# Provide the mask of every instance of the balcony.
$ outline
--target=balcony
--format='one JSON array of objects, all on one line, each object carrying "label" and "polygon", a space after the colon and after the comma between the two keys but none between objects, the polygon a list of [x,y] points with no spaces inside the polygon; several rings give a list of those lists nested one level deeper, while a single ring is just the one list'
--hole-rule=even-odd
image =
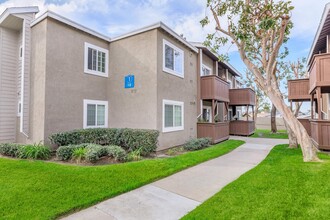
[{"label": "balcony", "polygon": [[318,149],[325,150],[330,150],[330,121],[326,120],[312,120],[310,121],[311,127],[311,135],[312,139],[318,148]]},{"label": "balcony", "polygon": [[288,100],[291,101],[299,102],[300,101],[310,101],[311,97],[311,96],[309,93],[309,83],[310,85],[309,79],[297,79],[295,80],[288,80]]},{"label": "balcony", "polygon": [[329,52],[324,54],[319,54],[314,56],[310,68],[309,72],[310,76],[309,85],[309,93],[313,93],[311,92],[317,87],[330,87],[330,56]]},{"label": "balcony", "polygon": [[218,143],[225,140],[229,139],[229,122],[222,122],[218,123],[197,123],[197,134],[198,138],[211,138],[213,144]]},{"label": "balcony", "polygon": [[311,127],[310,118],[299,118],[298,121],[303,125],[306,130],[309,136],[310,135],[311,137]]},{"label": "balcony", "polygon": [[201,99],[206,100],[216,100],[225,102],[229,102],[229,84],[221,79],[221,78],[215,75],[212,75],[208,76],[202,76],[201,79]]},{"label": "balcony", "polygon": [[230,134],[233,135],[237,135],[248,136],[252,135],[255,131],[255,122],[253,121],[248,121],[239,120],[235,121],[231,121],[230,124]]},{"label": "balcony", "polygon": [[230,100],[229,105],[238,106],[253,105],[253,106],[255,105],[256,97],[254,90],[253,90],[249,88],[245,88],[241,89],[230,89],[229,92],[229,96]]}]

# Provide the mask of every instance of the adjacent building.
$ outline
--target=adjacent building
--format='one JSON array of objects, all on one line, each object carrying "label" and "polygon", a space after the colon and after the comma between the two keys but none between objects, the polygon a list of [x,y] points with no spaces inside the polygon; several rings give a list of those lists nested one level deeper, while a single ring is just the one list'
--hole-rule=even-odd
[{"label": "adjacent building", "polygon": [[330,91],[330,4],[327,4],[325,8],[312,46],[308,58],[308,66],[309,78],[304,79],[290,80],[288,82],[288,98],[290,102],[311,102],[311,118],[299,119],[304,126],[318,148],[324,150],[330,150],[330,101],[329,97]]},{"label": "adjacent building", "polygon": [[[229,97],[231,92],[241,91],[236,97],[243,97],[254,94],[253,90],[238,90],[240,73],[228,63],[219,62],[217,56],[201,44],[187,41],[161,22],[139,29],[115,38],[110,38],[50,11],[44,13],[36,18],[37,7],[25,7],[23,8],[8,8],[0,17],[0,142],[36,143],[41,142],[49,143],[48,137],[54,133],[76,129],[105,127],[126,128],[155,129],[160,131],[159,142],[159,150],[183,144],[187,140],[198,137],[211,137],[215,143],[229,138],[229,132],[235,134],[229,127],[230,120],[241,121],[242,110],[231,105]],[[204,131],[202,126],[212,124],[212,131]],[[245,101],[238,106],[249,106]],[[246,113],[248,121],[250,113]]]}]

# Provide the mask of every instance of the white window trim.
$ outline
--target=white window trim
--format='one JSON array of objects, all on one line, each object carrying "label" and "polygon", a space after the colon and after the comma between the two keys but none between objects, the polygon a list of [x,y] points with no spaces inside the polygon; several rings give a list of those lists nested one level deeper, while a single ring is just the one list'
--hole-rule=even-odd
[{"label": "white window trim", "polygon": [[[178,131],[184,130],[184,102],[175,101],[169,100],[165,100],[164,98],[163,103],[163,133]],[[176,105],[181,106],[182,110],[181,111],[182,122],[182,126],[173,127],[167,128],[165,126],[165,106],[166,104],[171,105]]]},{"label": "white window trim", "polygon": [[201,76],[205,76],[203,74],[203,68],[204,68],[210,71],[210,75],[214,74],[212,73],[212,69],[206,65],[204,64],[202,64],[202,67]]},{"label": "white window trim", "polygon": [[[84,129],[89,128],[107,128],[108,126],[108,101],[92,100],[84,99],[83,102],[84,102],[83,111],[83,127]],[[105,125],[101,126],[87,126],[87,106],[88,104],[103,105],[105,105]]]},{"label": "white window trim", "polygon": [[[109,55],[109,51],[103,48],[90,44],[86,42],[85,41],[84,52],[84,71],[86,74],[90,74],[103,77],[108,77],[108,67]],[[96,71],[88,69],[88,48],[94,49],[101,52],[105,53],[105,73],[104,73],[100,71]]]},{"label": "white window trim", "polygon": [[[184,62],[185,64],[184,55],[184,51],[177,47],[171,43],[164,39],[163,40],[163,71],[173,75],[177,76],[181,78],[184,78]],[[178,72],[174,70],[172,70],[166,67],[165,62],[165,45],[166,45],[181,53],[182,55],[182,73]],[[175,62],[175,60],[173,61]],[[175,67],[175,63],[174,64]]]}]

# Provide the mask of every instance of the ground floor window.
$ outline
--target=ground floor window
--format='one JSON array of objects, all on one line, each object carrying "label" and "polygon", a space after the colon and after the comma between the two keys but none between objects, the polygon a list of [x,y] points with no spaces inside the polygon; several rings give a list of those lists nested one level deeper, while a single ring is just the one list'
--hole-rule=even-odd
[{"label": "ground floor window", "polygon": [[212,107],[210,106],[203,106],[203,112],[202,117],[203,115],[203,121],[208,122],[212,122],[212,110],[211,112]]},{"label": "ground floor window", "polygon": [[89,100],[84,100],[84,128],[97,128],[108,127],[108,103],[107,101]]},{"label": "ground floor window", "polygon": [[183,130],[184,128],[184,103],[182,102],[167,100],[163,100],[163,132],[167,132]]}]

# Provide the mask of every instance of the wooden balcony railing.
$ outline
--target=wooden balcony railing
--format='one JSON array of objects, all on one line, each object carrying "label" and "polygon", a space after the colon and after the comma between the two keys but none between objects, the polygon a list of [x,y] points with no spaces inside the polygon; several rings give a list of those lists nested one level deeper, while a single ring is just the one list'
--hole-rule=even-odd
[{"label": "wooden balcony railing", "polygon": [[314,55],[311,66],[310,67],[309,73],[310,77],[309,84],[309,93],[310,93],[317,87],[324,87],[329,86],[330,88],[330,53],[326,53],[324,54],[320,54]]},{"label": "wooden balcony railing", "polygon": [[201,79],[201,99],[208,100],[216,100],[225,102],[229,102],[229,84],[216,75],[212,75],[208,76],[202,76]]},{"label": "wooden balcony railing", "polygon": [[243,106],[244,105],[255,105],[256,98],[255,91],[250,88],[243,88],[239,89],[230,89],[229,92],[229,98],[230,100],[229,105]]},{"label": "wooden balcony railing", "polygon": [[304,127],[309,135],[311,136],[311,127],[310,118],[299,118],[298,120]]},{"label": "wooden balcony railing", "polygon": [[247,136],[252,135],[255,131],[255,122],[253,121],[246,121],[239,120],[235,121],[231,121],[230,124],[230,134],[233,135],[238,135]]},{"label": "wooden balcony railing", "polygon": [[197,123],[197,134],[198,138],[211,138],[213,143],[213,144],[218,143],[225,140],[229,139],[229,122],[221,122],[219,123]]},{"label": "wooden balcony railing", "polygon": [[312,120],[310,121],[311,127],[311,135],[312,139],[319,149],[324,150],[330,150],[330,121],[326,120]]},{"label": "wooden balcony railing", "polygon": [[310,101],[311,95],[310,97],[309,90],[309,79],[298,79],[296,80],[288,80],[288,100],[291,101]]}]

